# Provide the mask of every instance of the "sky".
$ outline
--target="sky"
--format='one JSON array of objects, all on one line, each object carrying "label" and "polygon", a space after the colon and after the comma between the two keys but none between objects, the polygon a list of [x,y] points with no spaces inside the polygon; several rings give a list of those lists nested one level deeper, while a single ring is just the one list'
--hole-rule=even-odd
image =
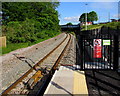
[{"label": "sky", "polygon": [[110,19],[118,19],[118,1],[120,0],[112,0],[112,2],[109,2],[107,1],[109,0],[106,0],[107,2],[103,2],[102,1],[100,2],[97,2],[97,0],[96,1],[96,3],[95,0],[93,0],[94,2],[79,2],[77,1],[76,3],[76,0],[73,1],[75,2],[60,2],[60,6],[57,9],[59,13],[60,17],[59,15],[59,20],[60,20],[59,24],[62,25],[66,24],[70,22],[74,24],[78,24],[79,22],[79,18],[82,14],[87,12],[88,13],[92,11],[95,11],[97,13],[99,20],[96,22],[94,23],[104,22],[108,22],[110,16]]}]

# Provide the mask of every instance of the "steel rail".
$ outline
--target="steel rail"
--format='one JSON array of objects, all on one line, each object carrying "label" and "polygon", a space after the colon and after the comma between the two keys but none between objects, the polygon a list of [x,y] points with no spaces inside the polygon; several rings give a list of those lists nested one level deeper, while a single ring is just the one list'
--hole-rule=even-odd
[{"label": "steel rail", "polygon": [[[70,37],[65,47],[57,59],[51,70],[53,72],[51,72],[53,75],[58,66],[65,53],[65,52],[71,43],[72,42],[71,38],[71,34]],[[43,87],[44,87],[44,84],[43,84],[35,96],[39,96]],[[44,81],[47,82],[47,81],[48,80]]]},{"label": "steel rail", "polygon": [[65,53],[65,52],[70,44],[71,44],[72,40],[71,39],[71,34],[68,42],[64,49],[58,58],[53,67],[54,70],[56,70],[61,60]]},{"label": "steel rail", "polygon": [[5,90],[2,92],[1,96],[7,95],[14,87],[15,89],[16,84],[17,85],[26,77],[34,70],[35,70],[37,66],[39,66],[48,56],[49,58],[49,55],[53,53],[64,41],[68,38],[68,33],[67,35],[63,41],[56,47],[51,51],[37,63],[33,66],[34,67],[30,69],[23,75],[11,85]]}]

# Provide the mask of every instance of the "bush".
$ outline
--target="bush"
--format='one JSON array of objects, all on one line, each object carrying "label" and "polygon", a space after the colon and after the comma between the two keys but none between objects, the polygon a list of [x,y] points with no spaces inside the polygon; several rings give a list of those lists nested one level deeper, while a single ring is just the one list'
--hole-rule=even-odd
[{"label": "bush", "polygon": [[40,32],[38,33],[37,34],[37,38],[43,38],[42,35],[44,35]]},{"label": "bush", "polygon": [[50,37],[48,32],[45,30],[42,31],[37,33],[37,37],[43,39]]},{"label": "bush", "polygon": [[26,19],[26,20],[22,22],[18,21],[12,21],[7,24],[7,26],[3,26],[3,32],[6,33],[7,39],[7,43],[20,43],[33,42],[37,41],[38,37],[40,39],[45,39],[49,37],[52,37],[58,34],[59,34],[59,32],[52,30],[43,30],[40,28],[41,24],[41,23],[35,20],[30,19]]},{"label": "bush", "polygon": [[33,37],[30,38],[30,42],[34,42],[37,41],[37,38],[33,36]]},{"label": "bush", "polygon": [[50,30],[46,30],[45,33],[46,34],[50,37],[53,37],[55,32],[54,32]]},{"label": "bush", "polygon": [[7,26],[4,26],[3,24],[2,29],[2,36],[5,36],[7,31]]},{"label": "bush", "polygon": [[34,24],[35,24],[34,20],[26,19],[25,21],[21,22],[16,21],[12,21],[7,24],[7,29],[5,30],[6,27],[3,27],[4,34],[5,32],[7,36],[7,40],[11,42],[12,43],[19,43],[31,41],[32,42],[36,41],[37,39],[36,35],[34,34],[35,32]]},{"label": "bush", "polygon": [[11,43],[21,43],[25,42],[25,38],[23,37],[13,37],[15,38],[11,37],[10,38]]}]

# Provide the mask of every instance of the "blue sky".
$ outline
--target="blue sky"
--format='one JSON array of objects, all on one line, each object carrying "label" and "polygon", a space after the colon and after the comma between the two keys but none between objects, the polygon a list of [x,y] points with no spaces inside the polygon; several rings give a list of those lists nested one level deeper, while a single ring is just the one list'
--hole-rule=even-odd
[{"label": "blue sky", "polygon": [[[97,13],[99,18],[101,18],[95,23],[100,22],[107,22],[109,17],[109,13],[110,15],[110,19],[117,19],[118,17],[118,4],[117,0],[113,0],[116,2],[102,2],[103,1],[101,0],[101,2],[64,2],[60,2],[60,6],[57,9],[59,13],[60,16],[59,17],[60,23],[58,24],[62,25],[65,24],[69,22],[72,22],[73,24],[77,24],[80,22],[78,21],[81,14],[84,13],[94,11]],[[87,5],[88,3],[87,8],[85,4],[87,3]]]}]

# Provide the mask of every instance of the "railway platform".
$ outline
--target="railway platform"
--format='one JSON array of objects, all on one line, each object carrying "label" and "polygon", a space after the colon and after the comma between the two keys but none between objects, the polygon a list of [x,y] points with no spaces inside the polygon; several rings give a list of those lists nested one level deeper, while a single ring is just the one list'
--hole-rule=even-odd
[{"label": "railway platform", "polygon": [[87,96],[88,92],[88,90],[86,82],[85,75],[84,71],[74,70],[76,69],[72,66],[60,66],[59,70],[56,70],[55,73],[52,78],[45,92],[44,91],[44,96],[46,96],[47,94],[47,96],[51,94],[51,95],[53,94],[57,94],[55,95],[60,94],[72,95],[77,94],[85,94]]}]

